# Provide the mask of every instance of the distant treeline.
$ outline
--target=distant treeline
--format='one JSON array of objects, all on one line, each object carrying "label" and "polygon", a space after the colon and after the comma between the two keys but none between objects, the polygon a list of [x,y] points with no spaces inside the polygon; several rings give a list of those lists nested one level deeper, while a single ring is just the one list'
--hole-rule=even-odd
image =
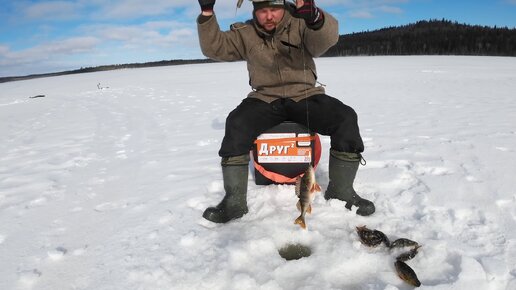
[{"label": "distant treeline", "polygon": [[[396,27],[391,27],[373,31],[341,35],[337,44],[331,48],[323,55],[327,57],[367,55],[469,55],[492,56],[516,56],[516,29],[501,28],[461,24],[443,19],[441,20],[420,21],[414,24]],[[53,73],[41,74],[18,77],[0,77],[0,83],[4,82],[42,77],[65,75],[128,68],[135,68],[204,63],[215,62],[208,59],[198,59],[196,60],[166,60],[154,62],[110,65],[83,68],[75,70]]]},{"label": "distant treeline", "polygon": [[47,77],[67,75],[93,72],[114,70],[119,69],[133,68],[154,67],[176,65],[191,64],[210,63],[215,61],[208,59],[202,59],[184,60],[165,60],[153,62],[124,64],[106,65],[94,67],[87,67],[74,70],[53,73],[37,74],[25,76],[9,77],[0,77],[0,83],[12,81],[32,79],[35,78]]},{"label": "distant treeline", "polygon": [[337,44],[328,51],[324,56],[345,56],[368,55],[470,55],[493,56],[516,56],[516,29],[501,28],[461,24],[443,19],[443,20],[420,21],[416,23],[398,27],[391,27],[373,31],[341,35]]}]

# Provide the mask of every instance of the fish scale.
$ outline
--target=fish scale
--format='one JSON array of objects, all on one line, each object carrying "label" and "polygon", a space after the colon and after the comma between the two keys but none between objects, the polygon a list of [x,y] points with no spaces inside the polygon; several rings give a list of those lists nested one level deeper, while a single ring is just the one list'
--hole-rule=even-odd
[{"label": "fish scale", "polygon": [[395,267],[399,277],[404,281],[409,284],[413,286],[418,287],[422,285],[413,269],[403,262],[404,261],[399,261],[399,260],[395,262]]},{"label": "fish scale", "polygon": [[390,244],[390,248],[398,248],[407,247],[416,246],[420,245],[416,242],[405,238],[400,238],[394,241]]},{"label": "fish scale", "polygon": [[295,220],[294,224],[300,224],[301,228],[306,229],[306,224],[305,217],[306,213],[311,213],[312,209],[312,202],[314,198],[316,192],[320,192],[321,190],[315,179],[315,171],[312,165],[310,163],[302,177],[296,180],[295,192],[299,199],[297,206],[301,213],[299,217]]},{"label": "fish scale", "polygon": [[365,226],[361,227],[357,227],[356,229],[358,234],[361,239],[361,242],[367,246],[374,247],[382,243],[382,241],[385,245],[389,247],[390,245],[389,239],[387,237],[383,232],[377,230],[373,230],[369,229]]}]

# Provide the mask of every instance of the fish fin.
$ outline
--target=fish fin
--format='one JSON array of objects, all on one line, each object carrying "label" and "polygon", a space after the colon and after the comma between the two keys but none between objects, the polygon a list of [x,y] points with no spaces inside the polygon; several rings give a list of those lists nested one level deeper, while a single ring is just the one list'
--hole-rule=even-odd
[{"label": "fish fin", "polygon": [[305,220],[303,216],[300,216],[295,220],[294,224],[298,224],[302,227],[300,228],[306,229],[306,225]]},{"label": "fish fin", "polygon": [[311,190],[313,192],[321,192],[322,190],[319,184],[315,183],[314,184]]},{"label": "fish fin", "polygon": [[365,225],[363,226],[356,226],[356,229],[357,233],[363,232],[363,231],[367,230],[366,226]]},{"label": "fish fin", "polygon": [[301,204],[299,200],[296,205],[296,206],[299,211],[301,211]]},{"label": "fish fin", "polygon": [[312,206],[310,203],[306,211],[306,212],[310,214],[312,213]]}]

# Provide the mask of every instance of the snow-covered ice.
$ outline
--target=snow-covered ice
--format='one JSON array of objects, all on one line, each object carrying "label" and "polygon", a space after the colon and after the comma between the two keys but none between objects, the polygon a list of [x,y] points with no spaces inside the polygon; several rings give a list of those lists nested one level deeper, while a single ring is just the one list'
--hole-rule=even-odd
[{"label": "snow-covered ice", "polygon": [[[249,92],[246,68],[243,62],[190,65],[122,70],[0,83],[0,289],[407,289],[412,289],[394,274],[394,253],[382,247],[368,248],[359,242],[354,227],[363,225],[383,231],[390,239],[405,237],[423,244],[418,255],[408,263],[417,273],[424,289],[516,289],[516,100],[516,58],[435,56],[409,57],[358,57],[317,59],[319,78],[329,93],[357,110],[368,164],[360,168],[356,181],[357,192],[375,202],[378,212],[367,218],[346,210],[342,201],[325,201],[321,195],[316,196],[313,213],[307,217],[308,230],[304,231],[292,223],[298,215],[293,185],[257,186],[250,175],[248,198],[249,215],[224,225],[211,224],[201,218],[204,208],[217,204],[224,194],[217,151],[224,132],[225,117]],[[310,257],[286,262],[277,251],[288,243],[300,243],[313,249]],[[327,187],[329,138],[322,137],[323,153],[316,175],[323,189]],[[29,98],[40,94],[45,98]]]}]

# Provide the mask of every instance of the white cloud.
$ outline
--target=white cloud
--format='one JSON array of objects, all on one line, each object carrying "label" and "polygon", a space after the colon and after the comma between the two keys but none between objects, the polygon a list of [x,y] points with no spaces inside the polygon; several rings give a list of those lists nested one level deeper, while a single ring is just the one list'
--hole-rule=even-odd
[{"label": "white cloud", "polygon": [[30,20],[65,20],[78,17],[80,14],[81,7],[79,4],[72,1],[48,1],[46,2],[40,2],[29,5],[22,8],[23,17]]},{"label": "white cloud", "polygon": [[50,53],[69,54],[73,53],[89,51],[93,49],[99,42],[98,38],[92,37],[76,37],[54,42],[53,42],[42,45],[40,47],[36,47],[37,50],[42,50],[45,52]]},{"label": "white cloud", "polygon": [[97,1],[100,17],[115,18],[135,18],[147,16],[168,14],[172,9],[178,9],[193,6],[194,2],[198,6],[197,1],[183,0],[156,0],[152,1],[146,0],[117,0],[113,1]]},{"label": "white cloud", "polygon": [[316,0],[316,5],[323,7],[326,6],[336,6],[351,7],[355,7],[359,6],[372,8],[380,5],[393,4],[398,4],[407,3],[412,0]]},{"label": "white cloud", "polygon": [[[108,20],[136,19],[151,16],[169,16],[172,18],[189,18],[193,19],[200,12],[198,2],[193,0],[113,0],[109,1],[101,0],[81,0],[57,1],[42,1],[28,5],[23,3],[22,13],[24,18],[32,21],[37,20],[68,20],[74,18],[80,18],[84,20],[94,21],[99,19]],[[370,17],[362,11],[366,11],[372,16],[374,11],[382,11],[377,7],[384,7],[382,12],[393,13],[400,13],[401,9],[397,5],[409,2],[411,0],[367,0],[363,1],[355,0],[318,0],[317,5],[323,7],[340,7],[354,11],[361,11],[363,12],[353,12],[353,15],[364,18]],[[229,19],[250,17],[252,6],[250,2],[246,0],[241,9],[236,10],[236,0],[230,0],[228,1],[218,1],[215,6],[215,10],[219,19]]]},{"label": "white cloud", "polygon": [[68,39],[46,43],[24,50],[18,51],[12,51],[7,47],[3,46],[0,50],[0,64],[5,65],[11,65],[29,63],[36,63],[50,59],[58,59],[63,56],[72,54],[90,52],[99,44],[99,39],[92,37],[75,37]]},{"label": "white cloud", "polygon": [[369,19],[374,17],[372,13],[370,11],[364,10],[360,10],[358,11],[353,11],[349,13],[350,17],[354,18],[365,19]]},{"label": "white cloud", "polygon": [[407,0],[373,0],[371,1],[349,1],[348,4],[353,9],[348,13],[351,18],[369,19],[377,17],[378,13],[396,14],[400,14],[404,13],[404,10],[398,6],[395,6],[395,4],[400,4],[410,2]]},{"label": "white cloud", "polygon": [[13,4],[17,13],[25,20],[34,21],[46,21],[53,20],[57,21],[81,18],[83,20],[106,19],[131,19],[149,16],[164,15],[171,13],[176,9],[189,9],[196,7],[198,12],[198,5],[197,1],[183,0],[113,0],[109,1],[101,0],[73,0],[67,1],[57,0],[55,1],[39,1],[36,3],[28,2],[24,2]]},{"label": "white cloud", "polygon": [[403,12],[403,10],[401,8],[392,6],[384,5],[379,7],[378,6],[378,11],[385,12],[383,13],[398,14],[402,14]]},{"label": "white cloud", "polygon": [[5,55],[10,51],[8,46],[0,45],[0,58]]},{"label": "white cloud", "polygon": [[195,38],[195,43],[197,43],[197,32],[196,30],[188,29],[184,28],[186,29],[180,29],[171,31],[165,38],[163,38],[164,42],[163,43],[167,45],[180,42],[181,43],[191,43]]},{"label": "white cloud", "polygon": [[[128,19],[139,18],[147,16],[166,15],[174,16],[174,13],[180,11],[189,15],[194,15],[200,12],[199,6],[197,1],[191,0],[115,0],[108,1],[102,0],[71,0],[67,1],[59,0],[54,1],[22,2],[16,4],[24,17],[30,20],[64,20],[78,17],[96,19]],[[322,7],[337,6],[352,9],[364,9],[375,8],[384,5],[390,6],[410,2],[410,0],[367,0],[363,1],[355,0],[317,0],[317,5]],[[221,18],[228,18],[245,13],[250,12],[252,6],[250,2],[246,0],[239,12],[236,8],[236,0],[231,0],[227,1],[218,1],[215,6],[215,10]],[[505,0],[509,2],[516,2],[516,0]]]},{"label": "white cloud", "polygon": [[197,33],[195,23],[191,23],[187,24],[174,21],[152,21],[136,25],[104,25],[92,26],[84,28],[86,34],[93,35],[99,38],[103,42],[120,42],[120,45],[127,47],[139,47],[143,49],[152,46],[168,46],[179,43],[197,42]]}]

